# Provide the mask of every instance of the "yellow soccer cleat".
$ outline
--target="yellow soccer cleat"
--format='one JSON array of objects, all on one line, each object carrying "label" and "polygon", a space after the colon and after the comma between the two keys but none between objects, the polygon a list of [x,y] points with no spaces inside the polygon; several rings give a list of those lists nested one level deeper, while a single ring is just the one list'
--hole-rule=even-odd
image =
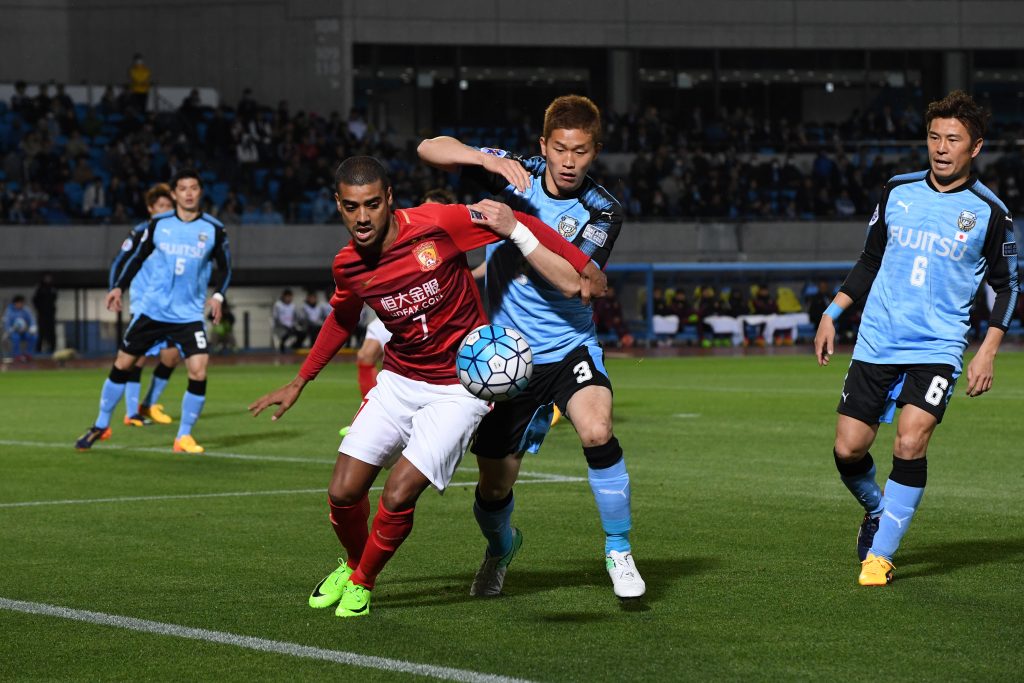
[{"label": "yellow soccer cleat", "polygon": [[205,451],[204,447],[198,444],[190,434],[186,434],[174,440],[173,452],[181,452],[195,454],[200,454]]},{"label": "yellow soccer cleat", "polygon": [[146,418],[139,414],[130,416],[125,414],[124,421],[124,425],[129,426],[142,427],[146,425]]},{"label": "yellow soccer cleat", "polygon": [[156,404],[149,406],[140,406],[139,413],[142,417],[151,419],[154,422],[160,424],[169,424],[173,422],[173,418],[163,412],[162,408],[163,408],[162,404]]},{"label": "yellow soccer cleat", "polygon": [[862,568],[858,580],[859,584],[863,586],[883,586],[892,582],[895,567],[890,561],[885,558],[869,553],[866,558],[862,563]]}]

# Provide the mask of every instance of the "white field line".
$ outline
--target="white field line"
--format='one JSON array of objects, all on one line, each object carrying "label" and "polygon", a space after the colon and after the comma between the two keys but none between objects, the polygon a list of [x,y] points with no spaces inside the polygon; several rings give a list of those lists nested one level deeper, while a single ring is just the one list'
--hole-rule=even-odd
[{"label": "white field line", "polygon": [[455,668],[416,663],[404,660],[364,655],[291,643],[129,617],[68,608],[40,603],[19,601],[0,597],[0,609],[36,615],[53,617],[141,632],[233,646],[256,651],[324,661],[387,672],[406,673],[442,680],[470,683],[527,683],[525,680]]},{"label": "white field line", "polygon": [[[258,461],[291,462],[326,464],[333,464],[336,460],[321,458],[309,458],[245,454],[211,451],[207,451],[198,457],[207,457]],[[9,440],[0,440],[0,445],[39,448],[64,448],[69,449],[73,446],[66,442],[44,442]],[[114,444],[103,444],[99,449],[103,451],[110,450],[172,454],[171,449],[166,447],[139,447]]]},{"label": "white field line", "polygon": [[[174,494],[143,496],[131,496],[84,499],[65,499],[0,503],[0,509],[44,506],[135,502],[144,501],[183,500],[212,498],[268,496],[324,493],[325,489],[321,487],[313,489],[298,489],[254,491],[221,492],[190,494]],[[517,484],[521,485],[539,483],[575,483],[587,481],[585,477],[578,477],[544,473],[523,471],[520,476],[527,477],[519,480]],[[64,445],[33,442],[18,442],[0,441],[0,444],[16,445],[34,447],[51,447]],[[476,482],[451,482],[448,488],[476,486]],[[461,467],[459,471],[474,472],[474,470]],[[371,491],[383,490],[381,486],[376,486]],[[233,454],[242,457],[262,457],[260,456],[245,456],[241,454]],[[211,454],[207,453],[198,457],[205,457]]]}]

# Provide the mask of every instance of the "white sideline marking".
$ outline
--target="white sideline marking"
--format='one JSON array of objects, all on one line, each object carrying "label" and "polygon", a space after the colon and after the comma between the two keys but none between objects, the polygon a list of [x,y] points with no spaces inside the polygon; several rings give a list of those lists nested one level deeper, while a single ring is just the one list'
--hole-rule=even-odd
[{"label": "white sideline marking", "polygon": [[677,413],[672,415],[674,416],[672,417],[684,419],[689,418],[697,418],[701,415],[697,413]]},{"label": "white sideline marking", "polygon": [[389,672],[409,673],[437,679],[470,683],[529,683],[524,679],[520,679],[459,669],[327,649],[291,643],[129,617],[68,608],[40,603],[19,601],[0,597],[0,609],[30,614],[55,617],[134,631],[228,645],[256,651],[331,662]]},{"label": "white sideline marking", "polygon": [[[333,464],[335,460],[312,458],[291,457],[264,455],[241,454],[225,452],[207,451],[200,456],[207,457],[233,459],[261,461],[313,463],[322,464]],[[137,447],[115,444],[104,444],[100,450],[113,450],[173,454],[171,448],[161,447]],[[0,440],[0,445],[45,448],[70,448],[69,443],[53,443],[10,440]]]}]

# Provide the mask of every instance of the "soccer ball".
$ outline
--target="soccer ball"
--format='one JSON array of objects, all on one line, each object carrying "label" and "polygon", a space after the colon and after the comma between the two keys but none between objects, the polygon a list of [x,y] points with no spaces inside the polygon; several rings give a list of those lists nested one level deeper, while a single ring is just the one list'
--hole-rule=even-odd
[{"label": "soccer ball", "polygon": [[457,376],[465,388],[477,397],[489,401],[500,401],[509,399],[517,395],[525,389],[532,374],[532,352],[526,340],[516,330],[498,325],[483,325],[471,331],[463,340],[458,350],[456,362]]}]

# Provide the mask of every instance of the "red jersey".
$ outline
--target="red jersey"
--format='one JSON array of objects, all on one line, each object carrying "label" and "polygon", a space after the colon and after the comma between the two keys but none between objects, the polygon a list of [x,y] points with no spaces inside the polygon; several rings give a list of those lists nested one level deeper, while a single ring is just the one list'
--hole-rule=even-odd
[{"label": "red jersey", "polygon": [[[334,259],[333,268],[336,290],[330,301],[335,313],[328,317],[299,374],[311,381],[343,345],[356,325],[364,302],[371,307],[391,334],[383,367],[405,377],[434,384],[456,384],[455,361],[458,346],[469,331],[487,322],[480,297],[466,259],[466,252],[503,239],[489,229],[471,222],[467,206],[431,204],[394,211],[399,230],[395,241],[373,261],[366,261],[351,243],[342,248]],[[579,273],[584,269],[590,258],[534,217],[515,211],[516,217],[550,250],[568,260]]]}]

